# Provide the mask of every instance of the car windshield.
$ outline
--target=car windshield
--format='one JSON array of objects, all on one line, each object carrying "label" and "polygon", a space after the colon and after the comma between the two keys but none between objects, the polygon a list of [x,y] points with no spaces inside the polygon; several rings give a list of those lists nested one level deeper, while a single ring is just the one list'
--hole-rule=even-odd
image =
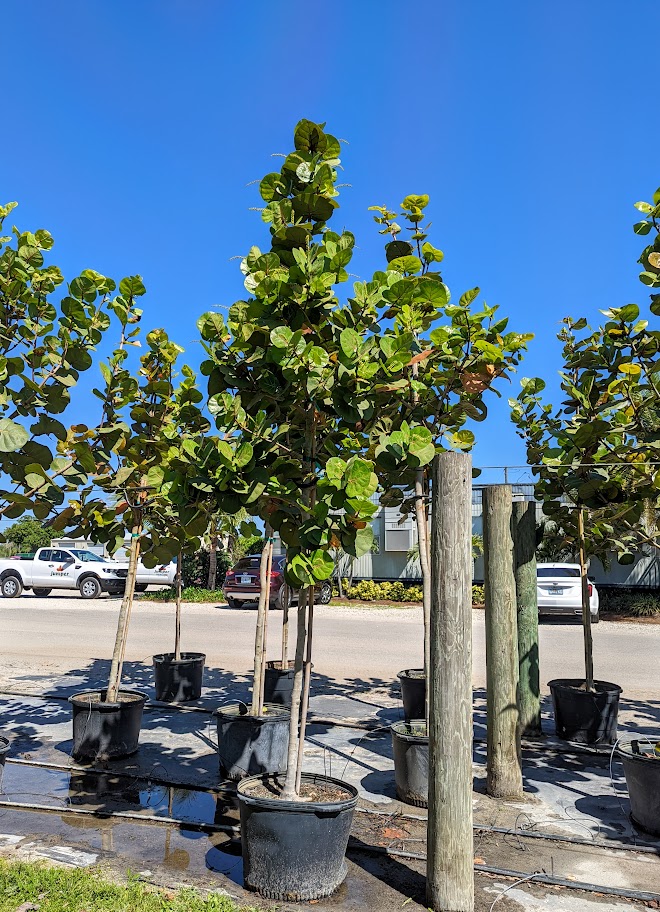
[{"label": "car windshield", "polygon": [[235,566],[235,571],[252,570],[259,569],[260,561],[260,556],[251,556],[241,559]]},{"label": "car windshield", "polygon": [[104,558],[88,550],[80,549],[73,550],[72,548],[71,552],[78,561],[85,562],[104,562]]},{"label": "car windshield", "polygon": [[537,578],[559,578],[563,577],[576,578],[580,578],[580,569],[577,567],[556,567],[552,568],[548,567],[537,567]]}]

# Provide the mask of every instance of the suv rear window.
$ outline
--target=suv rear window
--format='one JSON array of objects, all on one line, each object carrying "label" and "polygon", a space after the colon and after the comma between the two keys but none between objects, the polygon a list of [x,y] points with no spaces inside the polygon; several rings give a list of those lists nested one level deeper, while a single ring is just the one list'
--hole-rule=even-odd
[{"label": "suv rear window", "polygon": [[234,569],[237,570],[258,569],[260,564],[260,557],[258,556],[244,558],[238,561]]},{"label": "suv rear window", "polygon": [[557,568],[545,568],[537,567],[537,578],[547,577],[556,578],[566,577],[573,578],[580,578],[580,568],[561,567]]}]

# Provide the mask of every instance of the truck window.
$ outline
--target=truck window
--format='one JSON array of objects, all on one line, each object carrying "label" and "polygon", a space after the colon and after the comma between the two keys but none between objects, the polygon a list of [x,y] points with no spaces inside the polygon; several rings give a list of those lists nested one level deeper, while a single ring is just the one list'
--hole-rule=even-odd
[{"label": "truck window", "polygon": [[61,550],[54,549],[52,552],[52,561],[60,563],[72,563],[74,559],[68,552]]},{"label": "truck window", "polygon": [[42,549],[39,553],[37,559],[41,561],[48,561],[52,560],[52,549]]}]

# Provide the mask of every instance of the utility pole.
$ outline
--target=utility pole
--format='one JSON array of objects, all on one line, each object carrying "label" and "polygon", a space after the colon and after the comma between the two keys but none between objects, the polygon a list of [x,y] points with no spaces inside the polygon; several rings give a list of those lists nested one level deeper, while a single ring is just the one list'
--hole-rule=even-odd
[{"label": "utility pole", "polygon": [[523,735],[538,736],[542,735],[540,705],[539,646],[536,558],[536,502],[513,502],[514,569],[516,588],[518,642],[519,676],[518,706],[520,715],[520,730]]},{"label": "utility pole", "polygon": [[474,912],[472,777],[472,606],[471,501],[472,479],[470,455],[448,451],[437,456],[433,462],[432,494],[431,570],[432,590],[430,617],[430,660],[427,676],[427,689],[429,700],[429,780],[427,848],[427,903],[434,912]]},{"label": "utility pole", "polygon": [[512,490],[510,485],[485,486],[483,493],[483,527],[484,535],[487,695],[487,793],[494,798],[521,797],[523,793],[522,782],[518,696],[519,672],[515,582],[513,566],[512,515]]}]

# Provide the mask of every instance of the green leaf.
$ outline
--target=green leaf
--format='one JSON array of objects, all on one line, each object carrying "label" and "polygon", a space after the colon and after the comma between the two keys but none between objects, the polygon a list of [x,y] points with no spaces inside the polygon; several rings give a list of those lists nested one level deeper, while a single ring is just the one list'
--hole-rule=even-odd
[{"label": "green leaf", "polygon": [[342,350],[347,357],[354,357],[357,353],[360,347],[360,337],[354,329],[350,328],[346,328],[341,331],[340,336],[340,346]]},{"label": "green leaf", "polygon": [[8,418],[2,418],[0,421],[0,452],[10,453],[20,450],[27,442],[30,438],[30,433],[26,428],[14,421]]},{"label": "green leaf", "polygon": [[459,301],[459,306],[462,307],[467,308],[472,302],[479,295],[480,291],[480,287],[476,287],[465,292],[461,297]]},{"label": "green leaf", "polygon": [[348,497],[368,497],[376,490],[377,484],[377,478],[372,468],[372,464],[354,455],[348,462],[344,478],[345,489]]},{"label": "green leaf", "polygon": [[236,465],[239,467],[244,467],[252,460],[253,454],[253,449],[252,444],[247,441],[240,444],[236,452]]},{"label": "green leaf", "polygon": [[417,209],[423,209],[428,205],[430,197],[425,194],[422,195],[407,195],[400,206],[405,210],[411,211]]},{"label": "green leaf", "polygon": [[396,258],[389,262],[388,268],[399,273],[409,275],[413,275],[417,273],[421,270],[422,266],[421,260],[415,256],[404,256]]},{"label": "green leaf", "polygon": [[273,329],[270,334],[270,338],[271,342],[275,347],[284,349],[287,348],[293,335],[292,331],[289,327],[281,326]]},{"label": "green leaf", "polygon": [[406,241],[394,240],[389,243],[385,246],[386,258],[388,262],[390,262],[395,259],[411,255],[413,251],[413,245]]},{"label": "green leaf", "polygon": [[647,214],[653,211],[653,206],[647,202],[639,201],[634,204],[636,209],[640,210],[639,211]]},{"label": "green leaf", "polygon": [[452,445],[458,449],[469,449],[475,444],[475,437],[472,431],[466,430],[461,430],[451,435]]},{"label": "green leaf", "polygon": [[123,278],[120,282],[119,289],[121,295],[127,298],[140,296],[146,294],[146,289],[142,281],[141,276],[137,275]]},{"label": "green leaf", "polygon": [[325,466],[327,479],[332,482],[335,486],[339,487],[346,471],[346,463],[341,459],[337,457],[330,457]]},{"label": "green leaf", "polygon": [[334,570],[334,561],[331,555],[326,550],[318,549],[313,551],[310,556],[310,560],[313,577],[318,582],[328,579],[332,574]]},{"label": "green leaf", "polygon": [[355,556],[358,557],[362,556],[370,552],[373,545],[374,539],[372,527],[368,526],[363,529],[357,529],[355,537]]},{"label": "green leaf", "polygon": [[647,235],[651,230],[653,224],[649,221],[640,221],[633,225],[634,232],[639,235]]},{"label": "green leaf", "polygon": [[422,244],[422,255],[426,263],[437,262],[441,262],[444,258],[444,253],[439,249],[428,242]]},{"label": "green leaf", "polygon": [[641,373],[641,369],[640,365],[632,362],[622,362],[618,367],[620,372],[632,377],[638,377]]}]

